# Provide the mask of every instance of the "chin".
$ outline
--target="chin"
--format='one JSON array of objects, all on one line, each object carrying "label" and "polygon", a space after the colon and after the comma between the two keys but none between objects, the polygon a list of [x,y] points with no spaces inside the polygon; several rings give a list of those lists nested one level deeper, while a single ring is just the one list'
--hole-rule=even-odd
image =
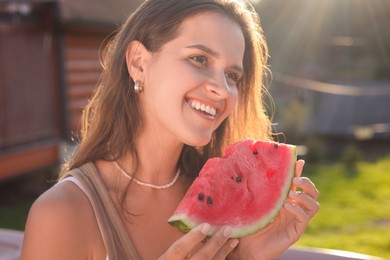
[{"label": "chin", "polygon": [[189,138],[189,140],[185,140],[187,141],[183,142],[187,145],[195,147],[201,147],[206,145],[210,142],[211,138],[211,135],[206,135],[208,136],[199,136],[196,138]]}]

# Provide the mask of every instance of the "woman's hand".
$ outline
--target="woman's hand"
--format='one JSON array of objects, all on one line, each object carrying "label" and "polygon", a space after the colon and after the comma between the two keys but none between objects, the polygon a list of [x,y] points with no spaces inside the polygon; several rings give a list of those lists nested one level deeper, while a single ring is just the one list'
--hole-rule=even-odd
[{"label": "woman's hand", "polygon": [[202,260],[211,259],[225,259],[228,254],[238,245],[238,239],[228,239],[231,235],[231,229],[227,227],[222,228],[215,232],[211,238],[207,239],[207,235],[211,229],[211,225],[204,223],[199,225],[174,243],[159,259],[161,260],[192,259],[198,259]]},{"label": "woman's hand", "polygon": [[293,182],[289,195],[283,207],[273,221],[263,229],[252,235],[240,239],[240,243],[236,250],[231,255],[231,259],[253,259],[260,260],[265,259],[269,260],[274,258],[281,254],[299,239],[307,227],[309,222],[318,212],[320,207],[318,201],[319,193],[312,182],[307,177],[301,177],[304,164],[304,160],[299,160],[296,164],[295,176]]}]

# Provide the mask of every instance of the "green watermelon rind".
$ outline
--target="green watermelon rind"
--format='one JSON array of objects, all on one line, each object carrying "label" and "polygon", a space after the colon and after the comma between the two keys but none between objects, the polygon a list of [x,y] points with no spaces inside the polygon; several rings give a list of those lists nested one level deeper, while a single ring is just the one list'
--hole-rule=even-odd
[{"label": "green watermelon rind", "polygon": [[[232,233],[231,238],[237,238],[247,236],[253,234],[262,229],[266,226],[273,221],[283,206],[291,188],[292,180],[295,174],[295,167],[297,159],[297,155],[296,146],[292,145],[287,145],[291,152],[291,159],[290,166],[288,172],[289,181],[286,181],[285,185],[282,188],[282,194],[281,198],[276,205],[272,211],[265,217],[256,222],[252,223],[248,225],[241,225],[238,227],[232,227]],[[191,219],[184,213],[172,215],[168,221],[170,225],[185,233],[189,232],[193,228],[202,223]],[[216,230],[216,228],[212,229],[208,235],[211,236]]]}]

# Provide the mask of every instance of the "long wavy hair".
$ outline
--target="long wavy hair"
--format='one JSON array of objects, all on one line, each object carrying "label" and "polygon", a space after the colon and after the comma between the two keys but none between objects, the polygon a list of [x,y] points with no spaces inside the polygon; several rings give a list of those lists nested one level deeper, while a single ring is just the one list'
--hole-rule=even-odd
[{"label": "long wavy hair", "polygon": [[239,84],[238,102],[234,110],[213,134],[210,142],[205,147],[192,147],[185,145],[182,151],[178,164],[182,171],[193,179],[208,158],[222,155],[223,149],[227,144],[249,137],[260,139],[271,139],[271,124],[266,112],[263,97],[266,92],[264,85],[265,76],[268,71],[267,66],[268,50],[260,24],[258,15],[252,6],[243,0],[145,0],[135,12],[130,15],[106,47],[102,56],[103,72],[97,88],[91,100],[83,112],[81,128],[81,141],[78,148],[68,162],[63,167],[62,174],[71,169],[79,167],[83,164],[101,159],[111,161],[119,158],[129,151],[136,160],[137,156],[135,144],[136,135],[142,128],[143,116],[140,109],[138,94],[133,90],[134,83],[128,73],[126,61],[126,51],[129,43],[135,40],[141,41],[150,52],[158,53],[163,45],[178,36],[180,24],[188,17],[205,12],[214,12],[222,14],[232,19],[241,27],[245,40],[245,48],[243,64],[244,74]]}]

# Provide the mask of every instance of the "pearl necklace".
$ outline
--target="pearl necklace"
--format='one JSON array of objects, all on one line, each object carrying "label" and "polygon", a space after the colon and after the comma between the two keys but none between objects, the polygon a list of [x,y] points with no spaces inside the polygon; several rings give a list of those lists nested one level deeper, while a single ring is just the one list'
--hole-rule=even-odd
[{"label": "pearl necklace", "polygon": [[135,182],[140,185],[152,188],[159,189],[165,189],[170,187],[175,184],[180,174],[180,169],[178,169],[174,178],[171,182],[163,185],[156,185],[148,183],[143,182],[131,176],[115,161],[113,163],[120,172],[127,178],[134,181]]}]

